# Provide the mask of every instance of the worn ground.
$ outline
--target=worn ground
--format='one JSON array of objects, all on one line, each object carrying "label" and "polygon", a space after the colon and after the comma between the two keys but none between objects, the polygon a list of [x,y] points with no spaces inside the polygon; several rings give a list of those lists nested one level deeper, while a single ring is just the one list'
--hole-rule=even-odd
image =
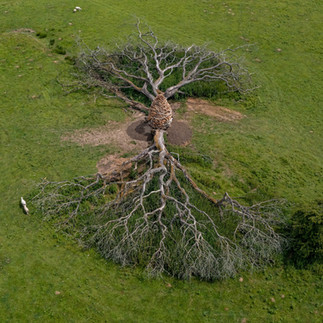
[{"label": "worn ground", "polygon": [[[103,174],[107,174],[118,168],[126,159],[122,155],[133,155],[148,147],[152,143],[153,137],[153,133],[151,128],[145,121],[145,117],[142,113],[136,112],[131,114],[124,122],[114,122],[112,121],[105,125],[97,128],[85,129],[80,129],[62,136],[62,140],[76,143],[82,146],[86,145],[97,146],[104,145],[111,146],[119,152],[117,154],[109,155],[104,157],[98,161],[97,167],[99,172]],[[166,139],[169,144],[177,146],[186,146],[190,144],[193,132],[191,122],[195,114],[199,114],[211,117],[215,122],[236,122],[244,117],[240,112],[213,104],[205,100],[189,98],[183,106],[185,112],[180,114],[176,114],[170,128],[167,131]],[[181,106],[174,102],[173,109],[175,111]]]}]

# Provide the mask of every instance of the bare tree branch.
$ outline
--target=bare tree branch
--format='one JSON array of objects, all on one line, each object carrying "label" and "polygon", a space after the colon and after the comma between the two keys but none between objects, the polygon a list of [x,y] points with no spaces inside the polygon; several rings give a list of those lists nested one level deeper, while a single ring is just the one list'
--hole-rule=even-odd
[{"label": "bare tree branch", "polygon": [[[167,151],[164,141],[163,130],[157,130],[154,137],[154,144],[138,155],[125,162],[119,171],[105,176],[98,174],[93,177],[81,177],[72,181],[54,182],[43,181],[40,186],[40,193],[32,200],[47,218],[60,216],[59,227],[74,225],[80,228],[84,242],[97,248],[103,256],[123,265],[144,264],[151,274],[167,273],[184,279],[194,276],[209,280],[233,276],[240,268],[258,267],[272,261],[274,253],[282,249],[282,238],[272,229],[279,221],[279,201],[270,201],[244,207],[226,193],[221,200],[217,201],[200,189],[190,177],[182,165]],[[209,213],[193,201],[199,200],[199,196],[208,199],[213,213]],[[134,179],[129,180],[130,170],[138,172]],[[113,186],[118,187],[114,194],[110,192]],[[197,192],[192,196],[191,188]]]},{"label": "bare tree branch", "polygon": [[[195,276],[208,280],[233,276],[240,269],[262,266],[273,261],[275,253],[281,252],[283,240],[273,229],[280,221],[280,202],[272,200],[245,207],[225,193],[222,199],[217,200],[200,188],[180,162],[167,150],[164,140],[164,133],[173,120],[173,111],[167,100],[187,85],[195,82],[219,80],[226,84],[228,90],[242,92],[250,90],[250,75],[234,58],[234,48],[216,52],[194,45],[183,47],[167,43],[162,45],[151,30],[143,31],[138,20],[136,39],[112,52],[99,48],[82,53],[76,63],[79,72],[77,86],[100,89],[104,95],[114,94],[133,107],[148,113],[147,120],[154,130],[154,140],[151,146],[128,160],[118,169],[106,174],[76,178],[70,181],[52,182],[45,180],[41,183],[39,192],[33,199],[34,204],[47,219],[54,219],[61,229],[72,230],[84,244],[96,247],[103,256],[123,265],[143,265],[154,275],[166,273],[182,278]],[[126,95],[129,88],[144,95],[152,102],[149,109],[143,104]],[[161,91],[165,79],[176,72],[177,82]]]},{"label": "bare tree branch", "polygon": [[[106,88],[112,84],[121,91],[126,85],[147,97],[150,101],[154,100],[158,93],[164,92],[166,100],[180,91],[180,89],[192,83],[210,81],[220,81],[227,85],[227,91],[247,92],[253,89],[251,82],[251,75],[239,62],[239,58],[234,54],[240,47],[233,49],[229,48],[218,52],[210,50],[205,46],[197,46],[193,44],[187,47],[183,47],[172,43],[161,43],[151,30],[144,26],[142,31],[141,23],[138,19],[136,26],[137,33],[130,38],[127,44],[120,46],[114,51],[107,51],[101,47],[91,50],[87,48],[80,56],[76,64],[78,68],[87,78],[87,82]],[[178,81],[166,89],[163,85],[165,79],[176,72]]]}]

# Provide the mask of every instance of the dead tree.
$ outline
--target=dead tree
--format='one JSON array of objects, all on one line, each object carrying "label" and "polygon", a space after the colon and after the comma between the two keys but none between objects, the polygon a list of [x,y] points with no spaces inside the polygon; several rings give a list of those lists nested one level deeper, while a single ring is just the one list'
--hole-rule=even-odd
[{"label": "dead tree", "polygon": [[[105,95],[113,94],[126,102],[134,108],[147,112],[147,107],[143,104],[128,97],[125,93],[131,89],[143,95],[152,102],[161,91],[167,100],[190,84],[198,82],[208,82],[215,81],[225,83],[227,91],[246,92],[253,90],[250,73],[238,62],[242,59],[235,54],[241,47],[227,49],[217,52],[210,50],[205,46],[192,45],[187,47],[183,47],[169,42],[162,44],[151,30],[143,32],[140,27],[140,20],[136,25],[137,33],[131,36],[127,43],[113,51],[108,51],[100,47],[93,50],[85,49],[77,60],[76,65],[80,73],[77,76],[79,86],[101,88]],[[167,80],[171,75],[174,80],[172,85],[167,86]]]},{"label": "dead tree", "polygon": [[[80,240],[91,246],[95,246],[103,256],[123,265],[144,265],[153,274],[167,273],[182,278],[195,276],[208,280],[233,276],[240,269],[261,266],[273,260],[274,254],[282,249],[282,239],[273,229],[280,222],[279,202],[271,200],[245,207],[226,193],[219,201],[215,199],[199,187],[180,162],[167,150],[164,140],[164,133],[172,122],[173,112],[167,100],[188,84],[202,81],[219,80],[227,85],[228,90],[244,92],[251,89],[249,73],[236,62],[229,59],[227,55],[234,52],[229,49],[218,53],[194,45],[187,47],[160,43],[152,31],[142,32],[138,21],[137,26],[137,42],[131,42],[111,53],[100,48],[81,54],[77,66],[84,76],[80,83],[89,87],[101,87],[107,95],[113,93],[137,109],[148,112],[147,121],[154,130],[154,140],[150,147],[125,162],[119,169],[109,173],[77,178],[71,181],[51,182],[45,180],[40,185],[40,191],[34,198],[34,203],[47,218],[54,218],[61,229],[74,227]],[[149,109],[142,103],[126,96],[129,88],[141,93],[152,102]],[[176,71],[178,77],[173,85],[163,89],[164,81]]]}]

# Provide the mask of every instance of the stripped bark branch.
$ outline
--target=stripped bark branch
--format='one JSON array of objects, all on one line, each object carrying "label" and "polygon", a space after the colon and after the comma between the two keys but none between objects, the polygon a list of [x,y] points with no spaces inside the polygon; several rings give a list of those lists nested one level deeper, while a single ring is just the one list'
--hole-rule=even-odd
[{"label": "stripped bark branch", "polygon": [[[129,38],[129,42],[113,51],[108,51],[100,47],[93,50],[86,48],[79,57],[76,63],[81,81],[86,87],[100,87],[115,94],[132,106],[134,103],[123,93],[124,89],[130,88],[143,95],[152,102],[159,92],[163,92],[166,100],[178,93],[184,93],[180,90],[188,85],[196,82],[219,81],[226,85],[227,91],[246,92],[253,90],[250,73],[243,67],[235,53],[241,46],[234,49],[230,48],[216,52],[209,49],[205,46],[192,45],[185,47],[168,42],[163,44],[149,28],[141,26],[139,19],[136,25],[136,34]],[[176,74],[175,83],[165,88],[165,81],[171,74]]]},{"label": "stripped bark branch", "polygon": [[[39,207],[47,218],[59,217],[58,224],[60,228],[73,225],[80,229],[84,241],[91,246],[95,246],[103,256],[123,265],[144,264],[152,275],[167,273],[182,278],[197,276],[203,279],[210,280],[232,276],[241,268],[257,267],[272,261],[275,253],[282,249],[282,239],[273,229],[279,220],[279,201],[269,201],[245,207],[225,193],[222,199],[215,200],[197,186],[185,169],[168,151],[164,142],[164,130],[156,130],[153,145],[134,157],[125,162],[119,170],[105,177],[100,174],[90,177],[81,177],[72,181],[54,182],[44,181],[40,186],[40,193],[34,197],[34,204]],[[129,179],[130,172],[136,172],[134,179]],[[111,187],[117,187],[115,194],[111,193]],[[209,202],[209,207],[205,207],[205,197]]]},{"label": "stripped bark branch", "polygon": [[[216,52],[194,45],[182,47],[168,43],[162,45],[151,30],[143,32],[138,20],[136,39],[113,52],[108,52],[101,48],[84,52],[77,61],[77,68],[81,72],[78,83],[82,86],[99,88],[106,95],[114,94],[135,108],[145,112],[149,111],[147,121],[155,129],[153,144],[139,154],[129,159],[118,169],[106,175],[98,174],[94,176],[80,177],[71,181],[51,182],[44,180],[40,185],[40,191],[32,200],[46,218],[55,219],[60,228],[74,229],[83,242],[98,249],[103,256],[123,265],[142,264],[153,274],[167,273],[183,278],[195,276],[208,280],[233,276],[240,269],[260,266],[273,261],[275,253],[282,249],[282,239],[273,229],[279,221],[279,201],[269,201],[245,207],[225,193],[222,199],[217,200],[200,188],[180,162],[167,150],[164,140],[164,132],[172,122],[173,112],[167,100],[187,85],[195,82],[219,80],[226,84],[228,90],[243,92],[250,90],[250,75],[236,60],[232,60],[233,49]],[[125,92],[130,88],[147,97],[152,103],[149,109],[143,104],[130,98]],[[165,79],[176,72],[178,81],[161,91]]]}]

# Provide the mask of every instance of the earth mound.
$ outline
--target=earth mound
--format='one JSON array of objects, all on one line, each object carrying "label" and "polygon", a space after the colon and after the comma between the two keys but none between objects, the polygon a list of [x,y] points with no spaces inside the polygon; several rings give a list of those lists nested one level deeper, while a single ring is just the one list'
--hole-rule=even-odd
[{"label": "earth mound", "polygon": [[[111,145],[116,148],[117,154],[106,156],[100,160],[97,164],[98,171],[102,174],[110,174],[128,159],[121,157],[124,154],[135,154],[148,147],[153,142],[153,130],[146,121],[142,113],[136,113],[124,123],[110,121],[104,126],[92,129],[82,129],[62,136],[62,140],[76,143],[80,145],[91,145],[95,146],[102,145]],[[167,142],[172,145],[184,146],[189,144],[191,140],[193,132],[189,125],[195,113],[204,114],[222,122],[236,122],[246,116],[239,112],[223,107],[214,105],[205,100],[189,98],[186,103],[186,112],[182,115],[180,120],[176,119],[176,110],[181,107],[177,102],[172,104],[172,107],[175,112],[175,118],[167,131]]]},{"label": "earth mound", "polygon": [[[167,135],[168,141],[171,145],[186,145],[190,142],[192,135],[192,131],[186,122],[178,121],[174,119],[170,127],[167,131]],[[145,141],[151,142],[153,139],[152,128],[147,124],[143,118],[134,122],[129,125],[126,131],[129,137],[136,140]]]}]

